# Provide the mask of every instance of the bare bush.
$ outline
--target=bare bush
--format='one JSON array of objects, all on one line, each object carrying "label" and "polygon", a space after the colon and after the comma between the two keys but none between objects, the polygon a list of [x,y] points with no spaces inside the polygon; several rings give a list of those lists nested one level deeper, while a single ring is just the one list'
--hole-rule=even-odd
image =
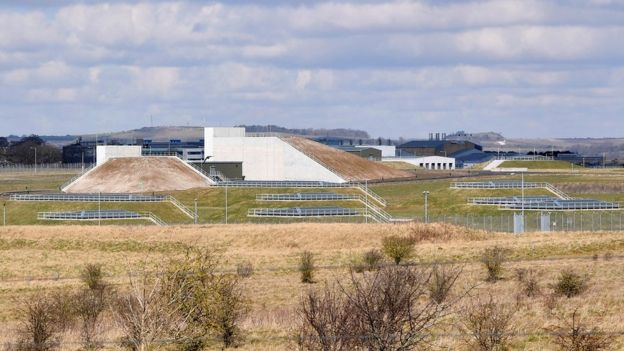
[{"label": "bare bush", "polygon": [[439,303],[428,297],[432,274],[432,270],[409,266],[392,266],[382,268],[374,272],[361,275],[352,274],[349,283],[320,294],[316,293],[307,294],[302,303],[302,326],[300,334],[300,347],[306,350],[409,350],[426,346],[433,338],[433,329],[450,313],[455,302],[447,300]]},{"label": "bare bush", "polygon": [[300,256],[299,270],[301,274],[301,283],[313,283],[313,275],[315,267],[314,266],[314,257],[312,253],[308,251],[303,251]]},{"label": "bare bush", "polygon": [[356,326],[353,316],[353,309],[344,295],[335,287],[326,286],[321,292],[313,290],[308,291],[301,300],[301,304],[299,312],[299,316],[302,321],[301,325],[298,331],[298,345],[300,349],[305,350],[340,351],[346,351],[357,349],[358,344]]},{"label": "bare bush", "polygon": [[166,293],[168,288],[164,284],[161,273],[151,274],[147,272],[140,272],[136,274],[129,274],[129,280],[130,290],[126,293],[119,296],[113,305],[115,321],[122,335],[122,345],[133,351],[148,351],[156,348],[158,341],[172,338],[178,335],[178,331],[182,329],[187,317],[181,307],[180,301],[176,299],[179,295]]},{"label": "bare bush", "polygon": [[382,249],[385,254],[389,257],[394,260],[395,264],[399,265],[402,261],[412,256],[414,251],[415,240],[411,237],[396,236],[394,235],[383,238],[382,243]]},{"label": "bare bush", "polygon": [[486,280],[489,282],[495,282],[502,279],[503,265],[507,259],[508,252],[506,249],[496,246],[491,248],[487,248],[483,253],[481,257],[481,261],[484,265],[487,271],[487,276]]},{"label": "bare bush", "polygon": [[448,296],[460,275],[462,274],[463,268],[457,266],[451,265],[434,264],[431,269],[431,278],[429,282],[429,295],[435,302],[440,303],[444,302]]},{"label": "bare bush", "polygon": [[365,264],[368,271],[372,271],[378,269],[383,259],[383,255],[381,251],[377,249],[372,249],[368,251],[366,251],[363,255],[363,261]]},{"label": "bare bush", "polygon": [[579,295],[588,289],[588,285],[589,277],[581,275],[571,270],[567,269],[562,271],[553,287],[554,291],[558,294],[570,298]]},{"label": "bare bush", "polygon": [[94,265],[90,264],[85,266],[80,274],[83,282],[86,286],[75,295],[73,303],[75,316],[77,320],[82,344],[85,350],[96,350],[103,347],[102,339],[98,338],[102,335],[102,318],[104,313],[108,307],[112,295],[112,291],[109,286],[103,279],[103,273],[100,265]]},{"label": "bare bush", "polygon": [[252,276],[254,272],[254,270],[253,266],[251,262],[247,261],[248,262],[239,263],[237,266],[237,273],[240,277],[247,278]]},{"label": "bare bush", "polygon": [[512,335],[511,321],[515,311],[511,308],[489,296],[487,299],[477,299],[467,306],[460,314],[461,324],[467,336],[467,342],[474,350],[485,351],[496,351],[505,350]]},{"label": "bare bush", "polygon": [[518,281],[521,293],[527,297],[535,297],[539,295],[541,291],[539,280],[540,276],[539,272],[531,268],[529,269],[523,270],[523,273],[518,273],[521,271],[517,270]]},{"label": "bare bush", "polygon": [[64,294],[49,294],[37,293],[36,295],[22,300],[18,302],[17,315],[19,322],[17,329],[17,339],[14,345],[13,349],[19,351],[45,351],[57,349],[60,345],[62,333],[72,324],[69,300]]},{"label": "bare bush", "polygon": [[553,342],[563,351],[598,351],[608,349],[612,342],[611,338],[597,327],[591,328],[582,322],[578,310],[575,310],[572,314],[570,322],[565,322],[561,325],[555,328],[552,332],[554,338]]}]

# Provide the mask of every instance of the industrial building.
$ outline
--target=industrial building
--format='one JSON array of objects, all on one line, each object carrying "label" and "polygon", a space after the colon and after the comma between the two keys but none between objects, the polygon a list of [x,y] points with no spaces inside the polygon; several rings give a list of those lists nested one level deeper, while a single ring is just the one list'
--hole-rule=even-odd
[{"label": "industrial building", "polygon": [[81,163],[90,164],[96,162],[96,146],[108,145],[119,146],[139,146],[143,155],[150,156],[162,155],[175,156],[190,162],[200,162],[204,159],[203,154],[203,148],[204,144],[203,140],[189,141],[185,141],[177,139],[173,139],[166,141],[154,141],[147,139],[124,140],[114,139],[110,140],[98,137],[97,144],[95,140],[84,140],[80,138],[74,143],[62,147],[62,163]]},{"label": "industrial building", "polygon": [[425,157],[399,157],[393,158],[391,157],[383,158],[383,162],[397,162],[397,161],[411,164],[418,167],[429,170],[452,170],[456,169],[456,162],[455,158],[436,156],[429,156]]}]

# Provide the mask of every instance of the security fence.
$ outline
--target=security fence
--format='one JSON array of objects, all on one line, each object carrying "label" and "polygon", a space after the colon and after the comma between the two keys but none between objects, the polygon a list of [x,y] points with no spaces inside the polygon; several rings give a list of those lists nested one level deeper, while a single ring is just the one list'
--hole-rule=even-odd
[{"label": "security fence", "polygon": [[[596,231],[624,231],[624,212],[618,211],[610,212],[537,212],[525,213],[524,228],[523,232],[573,232]],[[517,211],[515,214],[487,215],[477,215],[429,216],[429,223],[444,223],[466,227],[472,229],[493,232],[503,232],[512,233],[517,232],[518,227],[514,228],[514,215],[521,220],[521,214]],[[415,221],[424,222],[423,218],[419,218]]]},{"label": "security fence", "polygon": [[6,164],[0,163],[0,173],[27,173],[44,172],[73,173],[80,172],[85,169],[91,168],[92,164],[88,164],[74,163],[70,164],[56,163],[28,164]]}]

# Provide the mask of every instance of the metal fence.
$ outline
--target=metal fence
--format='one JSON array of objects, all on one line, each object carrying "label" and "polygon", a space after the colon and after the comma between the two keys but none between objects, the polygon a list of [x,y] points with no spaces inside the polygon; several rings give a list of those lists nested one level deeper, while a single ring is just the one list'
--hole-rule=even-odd
[{"label": "metal fence", "polygon": [[74,194],[64,193],[53,193],[49,194],[14,194],[9,197],[13,201],[47,202],[169,202],[169,197],[164,195],[152,195],[130,194],[90,194],[78,193]]},{"label": "metal fence", "polygon": [[351,201],[355,200],[358,201],[364,196],[360,195],[345,194],[331,193],[286,193],[282,194],[256,194],[256,201]]},{"label": "metal fence", "polygon": [[[540,232],[547,227],[550,231],[563,232],[611,231],[624,231],[624,212],[614,212],[534,212],[525,214],[524,227],[524,232]],[[501,232],[514,233],[514,214],[507,214],[487,216],[460,215],[452,216],[429,216],[429,223],[444,223],[466,227],[472,229],[493,232]],[[543,218],[546,218],[548,226],[543,225]],[[415,221],[424,222],[422,218],[419,218]]]},{"label": "metal fence", "polygon": [[57,172],[62,173],[69,172],[73,173],[79,171],[90,168],[93,164],[86,164],[76,163],[72,164],[54,163],[49,164],[0,164],[0,173],[13,173],[46,172]]},{"label": "metal fence", "polygon": [[148,220],[157,225],[163,226],[167,224],[151,212],[135,212],[124,210],[87,210],[85,211],[50,212],[39,212],[36,219],[41,220],[68,221],[84,221],[107,220]]},{"label": "metal fence", "polygon": [[336,207],[317,207],[315,208],[296,207],[292,208],[253,208],[248,210],[248,217],[326,217],[349,216],[361,216],[365,211],[359,209]]}]

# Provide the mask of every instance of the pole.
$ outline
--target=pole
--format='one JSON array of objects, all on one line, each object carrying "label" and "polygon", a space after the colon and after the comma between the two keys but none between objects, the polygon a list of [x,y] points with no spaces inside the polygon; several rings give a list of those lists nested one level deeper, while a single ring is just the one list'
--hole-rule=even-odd
[{"label": "pole", "polygon": [[225,191],[225,224],[228,224],[228,185],[226,182]]},{"label": "pole", "polygon": [[365,181],[365,194],[366,198],[365,203],[366,206],[365,211],[365,223],[368,223],[368,191],[367,178]]},{"label": "pole", "polygon": [[6,226],[6,203],[3,203],[3,226]]},{"label": "pole", "polygon": [[34,149],[35,157],[35,161],[34,159],[35,167],[35,173],[37,173],[37,150],[36,145]]},{"label": "pole", "polygon": [[198,215],[197,198],[195,198],[194,201],[194,224],[198,224]]},{"label": "pole", "polygon": [[98,192],[98,226],[101,226],[101,192]]},{"label": "pole", "polygon": [[428,210],[428,199],[429,191],[425,191],[423,192],[424,196],[424,201],[425,199],[424,205],[425,219],[425,223],[429,223]]}]

